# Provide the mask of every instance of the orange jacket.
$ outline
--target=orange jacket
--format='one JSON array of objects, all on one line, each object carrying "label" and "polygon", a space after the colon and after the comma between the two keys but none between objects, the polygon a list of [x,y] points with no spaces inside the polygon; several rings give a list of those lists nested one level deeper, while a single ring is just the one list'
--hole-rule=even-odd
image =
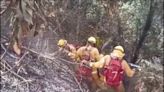
[{"label": "orange jacket", "polygon": [[76,57],[76,49],[72,44],[68,44],[68,43],[63,47],[59,47],[59,51],[61,51],[65,53],[67,53],[67,54],[70,58],[75,59]]},{"label": "orange jacket", "polygon": [[[95,62],[91,62],[90,65],[91,67],[102,68],[103,68],[105,64],[109,64],[111,58],[110,55],[108,55],[104,56],[104,57],[99,60],[101,61]],[[124,71],[128,77],[132,77],[134,75],[135,71],[131,69],[127,62],[125,61],[127,60],[122,60],[122,66]]]},{"label": "orange jacket", "polygon": [[81,61],[85,55],[89,55],[90,56],[90,60],[95,62],[100,60],[100,56],[99,52],[97,48],[93,47],[81,46],[83,47],[81,47],[77,50],[76,55],[77,61]]},{"label": "orange jacket", "polygon": [[[96,47],[89,46],[87,47],[87,46],[83,46],[78,49],[76,53],[76,58],[79,63],[81,61],[83,60],[83,56],[84,56],[89,53],[90,59],[91,62],[96,62],[100,60],[100,57],[101,55],[99,53],[98,49]],[[94,67],[92,68],[92,74],[96,74],[97,75],[97,68]],[[88,52],[88,53],[85,52]],[[88,50],[87,49],[88,49]],[[87,50],[87,51],[86,50]]]},{"label": "orange jacket", "polygon": [[76,57],[76,48],[71,44],[67,44],[68,49],[69,53],[68,51],[68,56],[73,59],[77,58]]}]

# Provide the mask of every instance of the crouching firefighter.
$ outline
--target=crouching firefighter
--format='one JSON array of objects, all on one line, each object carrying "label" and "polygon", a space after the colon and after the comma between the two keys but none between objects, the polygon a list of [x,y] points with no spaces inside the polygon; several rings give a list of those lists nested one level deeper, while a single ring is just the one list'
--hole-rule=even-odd
[{"label": "crouching firefighter", "polygon": [[135,71],[136,70],[132,70],[126,61],[126,60],[123,59],[124,55],[125,55],[124,50],[122,46],[115,46],[111,54],[110,52],[110,55],[106,55],[102,58],[101,59],[100,61],[96,62],[84,63],[87,65],[91,67],[101,68],[103,69],[102,74],[104,77],[104,82],[108,87],[110,89],[114,90],[116,92],[125,92],[125,90],[122,80],[123,82],[123,74],[125,73],[128,77],[132,77],[134,75]]},{"label": "crouching firefighter", "polygon": [[88,67],[83,65],[83,62],[95,62],[99,60],[100,60],[100,55],[98,49],[94,46],[96,42],[96,39],[93,37],[89,37],[87,41],[87,44],[84,46],[80,47],[77,51],[77,59],[78,57],[77,62],[78,60],[81,64],[81,66],[80,64],[76,70],[77,70],[76,74],[77,72],[77,77],[80,82],[82,81],[85,82],[83,81],[87,82],[85,81],[90,82],[86,84],[90,84],[93,86],[91,86],[92,88],[91,89],[96,86],[96,83],[94,82],[98,81],[98,77],[97,70],[96,68]]},{"label": "crouching firefighter", "polygon": [[59,40],[57,45],[59,46],[59,51],[62,51],[68,55],[71,59],[75,60],[76,56],[76,49],[73,45],[68,43],[67,40],[63,39],[61,39]]}]

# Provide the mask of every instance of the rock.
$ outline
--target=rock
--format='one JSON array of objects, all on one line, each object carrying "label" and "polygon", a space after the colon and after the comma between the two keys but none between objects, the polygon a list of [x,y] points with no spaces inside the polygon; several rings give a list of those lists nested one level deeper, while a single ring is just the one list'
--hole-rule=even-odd
[{"label": "rock", "polygon": [[142,71],[137,72],[135,76],[134,77],[133,79],[132,77],[131,84],[131,85],[135,86],[133,87],[127,92],[132,92],[133,89],[133,92],[163,92],[163,69],[161,64],[153,64],[153,63],[146,60],[144,60],[142,59],[140,63],[139,61],[139,65],[141,65],[142,69]]}]

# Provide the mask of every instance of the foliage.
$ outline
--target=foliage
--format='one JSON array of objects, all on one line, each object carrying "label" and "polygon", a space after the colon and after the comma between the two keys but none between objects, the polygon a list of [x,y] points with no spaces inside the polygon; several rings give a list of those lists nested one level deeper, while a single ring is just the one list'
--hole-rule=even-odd
[{"label": "foliage", "polygon": [[[2,15],[4,18],[6,13],[10,13],[8,17],[10,20],[10,27],[13,31],[12,39],[11,44],[17,41],[20,49],[22,43],[22,39],[30,37],[34,37],[38,34],[42,34],[47,31],[51,31],[56,38],[56,39],[63,38],[68,39],[72,43],[78,43],[84,45],[88,37],[92,35],[97,37],[101,40],[101,44],[99,44],[99,48],[101,49],[103,53],[109,53],[115,45],[123,45],[127,54],[127,59],[131,58],[135,48],[139,40],[142,33],[143,28],[145,24],[149,9],[150,5],[150,0],[115,0],[117,1],[109,0],[69,0],[63,1],[65,0],[39,0],[41,1],[35,0],[12,0],[8,1],[9,5],[8,4],[9,9],[4,13]],[[143,57],[149,58],[155,55],[160,55],[161,53],[163,40],[162,13],[162,0],[155,0],[156,4],[155,10],[155,14],[153,18],[153,23],[150,29],[146,40],[143,45],[141,52]],[[5,3],[5,0],[0,1]]]},{"label": "foliage", "polygon": [[[125,3],[121,8],[122,12],[120,14],[122,17],[122,19],[127,26],[127,30],[129,30],[129,32],[127,32],[127,36],[125,37],[129,37],[127,39],[131,38],[133,40],[127,40],[134,45],[138,42],[139,38],[141,35],[142,29],[143,31],[143,25],[144,27],[145,23],[148,13],[150,5],[150,1],[148,0],[143,1],[141,0],[133,0],[135,1]],[[163,37],[159,36],[158,35],[163,33],[162,20],[162,12],[161,12],[158,10],[162,8],[162,0],[155,1],[156,5],[155,6],[155,13],[153,19],[152,25],[149,32],[145,42],[144,42],[142,50],[142,56],[146,58],[150,58],[155,55],[162,57],[162,53],[161,51],[162,49]],[[131,36],[131,37],[128,36],[132,35]]]}]

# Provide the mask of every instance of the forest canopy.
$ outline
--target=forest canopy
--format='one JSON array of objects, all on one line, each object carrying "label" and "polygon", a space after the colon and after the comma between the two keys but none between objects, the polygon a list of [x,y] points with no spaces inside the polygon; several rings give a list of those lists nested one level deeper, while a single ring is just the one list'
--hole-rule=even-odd
[{"label": "forest canopy", "polygon": [[13,46],[16,41],[17,41],[19,45],[23,43],[20,41],[26,37],[33,37],[39,33],[40,34],[44,33],[45,31],[49,31],[53,32],[57,39],[62,38],[67,39],[73,43],[77,43],[81,42],[84,44],[87,38],[92,35],[99,38],[98,43],[98,48],[104,53],[109,53],[112,48],[116,45],[122,45],[126,48],[127,58],[129,60],[133,60],[134,56],[138,56],[136,51],[140,51],[141,56],[144,58],[149,59],[154,56],[160,57],[162,60],[163,34],[163,23],[162,19],[163,17],[162,6],[163,0],[39,0],[41,1],[35,0],[1,0],[1,22],[8,20],[1,24],[1,31],[2,35],[5,34],[5,29],[11,32],[10,38],[12,38],[11,47]]}]

